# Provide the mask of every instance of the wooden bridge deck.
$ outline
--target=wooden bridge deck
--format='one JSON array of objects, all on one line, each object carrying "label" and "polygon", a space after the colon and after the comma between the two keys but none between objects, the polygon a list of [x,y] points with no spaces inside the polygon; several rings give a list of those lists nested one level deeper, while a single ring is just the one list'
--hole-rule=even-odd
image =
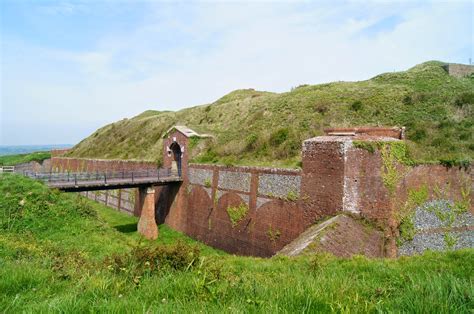
[{"label": "wooden bridge deck", "polygon": [[174,173],[169,169],[158,169],[154,170],[121,171],[117,172],[88,172],[66,173],[56,173],[52,172],[48,173],[22,172],[25,176],[45,182],[51,188],[56,188],[68,192],[75,192],[101,190],[117,189],[122,188],[134,188],[148,186],[156,186],[182,182],[182,180],[178,173]]}]

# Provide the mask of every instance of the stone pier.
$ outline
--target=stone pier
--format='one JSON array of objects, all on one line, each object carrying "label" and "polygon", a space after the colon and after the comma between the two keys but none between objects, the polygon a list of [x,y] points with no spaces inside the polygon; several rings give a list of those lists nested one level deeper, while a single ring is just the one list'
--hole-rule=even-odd
[{"label": "stone pier", "polygon": [[146,238],[152,240],[158,238],[158,229],[155,218],[155,189],[152,187],[140,187],[139,190],[139,196],[138,203],[139,207],[140,217],[137,228],[138,232]]}]

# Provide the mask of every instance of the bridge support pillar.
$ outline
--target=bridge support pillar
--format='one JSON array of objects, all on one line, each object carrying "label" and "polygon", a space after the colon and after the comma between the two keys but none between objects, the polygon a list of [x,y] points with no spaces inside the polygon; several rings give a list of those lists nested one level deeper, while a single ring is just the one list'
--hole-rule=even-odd
[{"label": "bridge support pillar", "polygon": [[140,216],[137,228],[138,232],[146,238],[149,239],[156,239],[158,236],[158,229],[157,224],[155,218],[155,189],[152,187],[139,187],[139,198]]}]

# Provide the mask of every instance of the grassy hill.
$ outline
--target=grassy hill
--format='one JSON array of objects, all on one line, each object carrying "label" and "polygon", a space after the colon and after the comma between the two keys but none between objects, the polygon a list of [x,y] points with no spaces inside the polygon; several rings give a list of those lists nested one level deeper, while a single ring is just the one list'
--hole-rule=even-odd
[{"label": "grassy hill", "polygon": [[18,164],[23,163],[27,163],[32,161],[36,161],[40,163],[44,160],[52,157],[50,152],[32,152],[34,153],[20,154],[10,155],[6,155],[0,156],[0,166],[9,166]]},{"label": "grassy hill", "polygon": [[413,159],[422,161],[451,160],[472,160],[474,156],[474,77],[460,79],[449,76],[442,67],[443,62],[431,61],[415,66],[407,71],[381,74],[369,80],[357,82],[337,82],[326,84],[301,86],[281,94],[251,90],[237,90],[208,105],[204,105],[173,112],[147,111],[131,119],[125,119],[103,127],[75,146],[70,155],[79,157],[115,158],[157,160],[162,152],[162,138],[165,131],[175,124],[184,124],[201,133],[212,134],[215,138],[211,140],[193,141],[193,155],[194,161],[210,163],[298,166],[301,143],[304,139],[323,134],[323,129],[327,127],[370,126],[406,126],[410,150]]},{"label": "grassy hill", "polygon": [[221,313],[365,312],[473,313],[474,303],[472,279],[474,250],[440,253],[428,252],[422,256],[371,260],[360,256],[349,259],[340,259],[326,255],[304,256],[296,258],[277,257],[266,259],[228,255],[192,240],[162,225],[158,241],[148,241],[140,238],[136,232],[136,219],[76,195],[51,190],[42,184],[20,176],[3,174],[0,178],[0,307],[4,313],[90,313],[138,313],[159,312],[188,313],[192,312]]}]

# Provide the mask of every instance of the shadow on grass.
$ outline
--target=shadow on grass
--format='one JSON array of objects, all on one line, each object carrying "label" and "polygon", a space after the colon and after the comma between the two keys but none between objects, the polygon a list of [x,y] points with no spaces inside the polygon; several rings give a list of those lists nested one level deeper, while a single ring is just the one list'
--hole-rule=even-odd
[{"label": "shadow on grass", "polygon": [[137,230],[137,223],[130,223],[132,224],[128,224],[115,226],[113,227],[118,231],[124,233],[129,233],[136,232]]}]

